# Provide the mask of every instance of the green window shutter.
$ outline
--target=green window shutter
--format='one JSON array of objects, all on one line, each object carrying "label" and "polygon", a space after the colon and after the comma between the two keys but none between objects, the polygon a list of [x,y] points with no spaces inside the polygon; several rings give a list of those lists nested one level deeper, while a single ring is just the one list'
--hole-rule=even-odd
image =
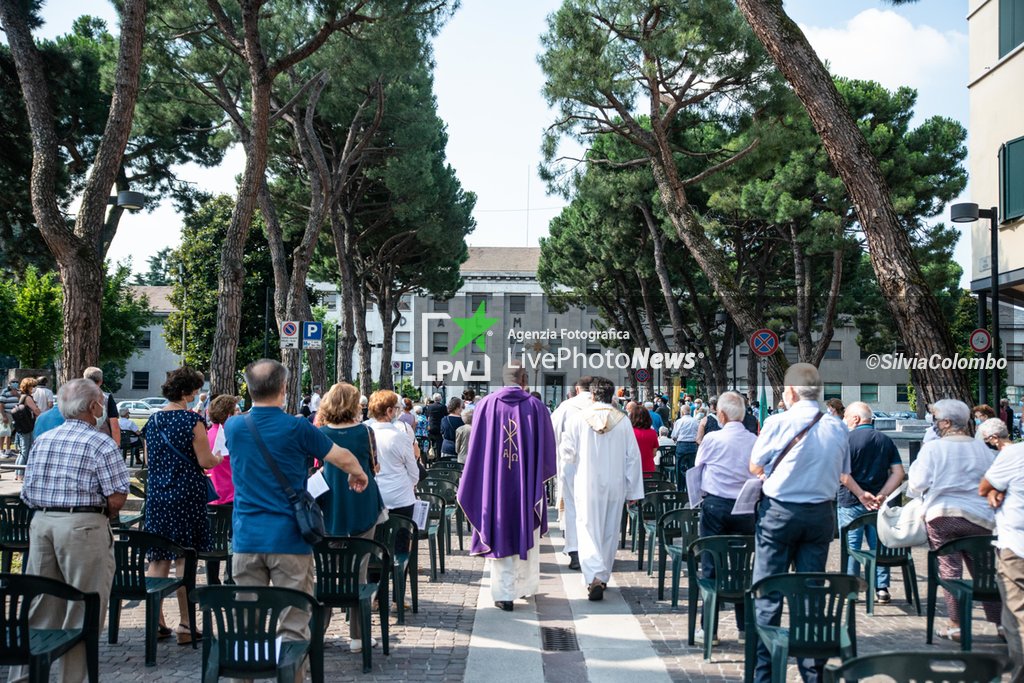
[{"label": "green window shutter", "polygon": [[1002,221],[1008,221],[1024,216],[1024,137],[1006,143],[1000,150],[1000,192],[1002,207]]},{"label": "green window shutter", "polygon": [[1024,0],[999,0],[999,57],[1001,58],[1011,51],[1024,41]]}]

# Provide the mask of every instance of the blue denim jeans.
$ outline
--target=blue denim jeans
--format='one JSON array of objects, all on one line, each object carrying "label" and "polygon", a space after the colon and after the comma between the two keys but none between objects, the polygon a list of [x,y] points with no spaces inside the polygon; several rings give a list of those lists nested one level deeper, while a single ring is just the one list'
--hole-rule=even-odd
[{"label": "blue denim jeans", "polygon": [[676,477],[677,490],[682,491],[685,485],[685,473],[687,468],[687,464],[692,461],[698,449],[698,445],[694,442],[680,441],[676,443],[676,467],[675,471]]},{"label": "blue denim jeans", "polygon": [[[865,538],[869,549],[876,550],[878,540],[876,527],[872,525],[847,532],[849,548],[860,549]],[[865,506],[860,504],[847,507],[841,506],[837,508],[837,522],[839,530],[857,517],[869,512]],[[890,567],[876,566],[876,589],[888,589],[890,585]],[[859,577],[861,568],[859,563],[852,556],[848,558],[847,573]]]},{"label": "blue denim jeans", "polygon": [[[763,498],[757,509],[755,538],[756,550],[752,581],[755,583],[768,576],[790,572],[791,565],[797,572],[825,572],[829,546],[833,538],[834,518],[831,502],[815,503],[787,503]],[[756,623],[762,625],[780,625],[782,610],[781,599],[758,598],[754,604]],[[821,683],[826,659],[797,658],[799,673],[805,683]],[[771,683],[771,659],[767,648],[759,641],[757,647],[757,660],[754,675],[754,683]]]}]

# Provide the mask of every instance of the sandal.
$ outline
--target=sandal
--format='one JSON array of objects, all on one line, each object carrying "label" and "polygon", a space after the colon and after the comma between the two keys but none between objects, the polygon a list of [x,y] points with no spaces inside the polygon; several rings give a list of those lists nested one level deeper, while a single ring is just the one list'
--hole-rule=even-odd
[{"label": "sandal", "polygon": [[157,636],[158,640],[166,639],[174,635],[174,631],[169,627],[165,625],[158,625],[158,632]]},{"label": "sandal", "polygon": [[[188,645],[192,644],[192,635],[188,628],[181,624],[179,624],[178,629],[175,631],[178,645]],[[196,637],[197,641],[202,640],[203,636],[202,632],[196,630]]]},{"label": "sandal", "polygon": [[955,642],[960,642],[961,638],[961,629],[958,627],[946,627],[948,628],[939,629],[937,633],[940,638],[951,640]]}]

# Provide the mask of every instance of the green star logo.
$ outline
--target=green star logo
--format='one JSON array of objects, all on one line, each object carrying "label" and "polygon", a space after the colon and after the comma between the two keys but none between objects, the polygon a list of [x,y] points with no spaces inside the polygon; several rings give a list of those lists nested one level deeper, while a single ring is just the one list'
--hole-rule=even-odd
[{"label": "green star logo", "polygon": [[462,330],[461,336],[452,350],[452,356],[473,342],[482,351],[486,351],[485,343],[487,331],[497,323],[497,318],[489,318],[486,314],[485,302],[481,302],[473,316],[465,318],[452,318],[453,322]]}]

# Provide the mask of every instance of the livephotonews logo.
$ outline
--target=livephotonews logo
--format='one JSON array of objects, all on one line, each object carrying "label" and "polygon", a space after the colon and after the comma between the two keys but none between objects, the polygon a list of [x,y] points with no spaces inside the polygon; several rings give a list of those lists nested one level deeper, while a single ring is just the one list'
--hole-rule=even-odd
[{"label": "livephotonews logo", "polygon": [[421,316],[421,339],[422,359],[420,363],[422,382],[466,381],[489,382],[491,378],[491,366],[489,357],[484,355],[482,359],[482,371],[475,373],[475,361],[438,360],[431,364],[428,357],[431,346],[430,320],[451,320],[461,331],[458,341],[448,352],[453,356],[471,344],[481,351],[486,353],[486,339],[493,335],[492,327],[497,323],[499,319],[487,317],[485,302],[481,302],[473,315],[465,318],[454,318],[446,313],[426,313]]}]

